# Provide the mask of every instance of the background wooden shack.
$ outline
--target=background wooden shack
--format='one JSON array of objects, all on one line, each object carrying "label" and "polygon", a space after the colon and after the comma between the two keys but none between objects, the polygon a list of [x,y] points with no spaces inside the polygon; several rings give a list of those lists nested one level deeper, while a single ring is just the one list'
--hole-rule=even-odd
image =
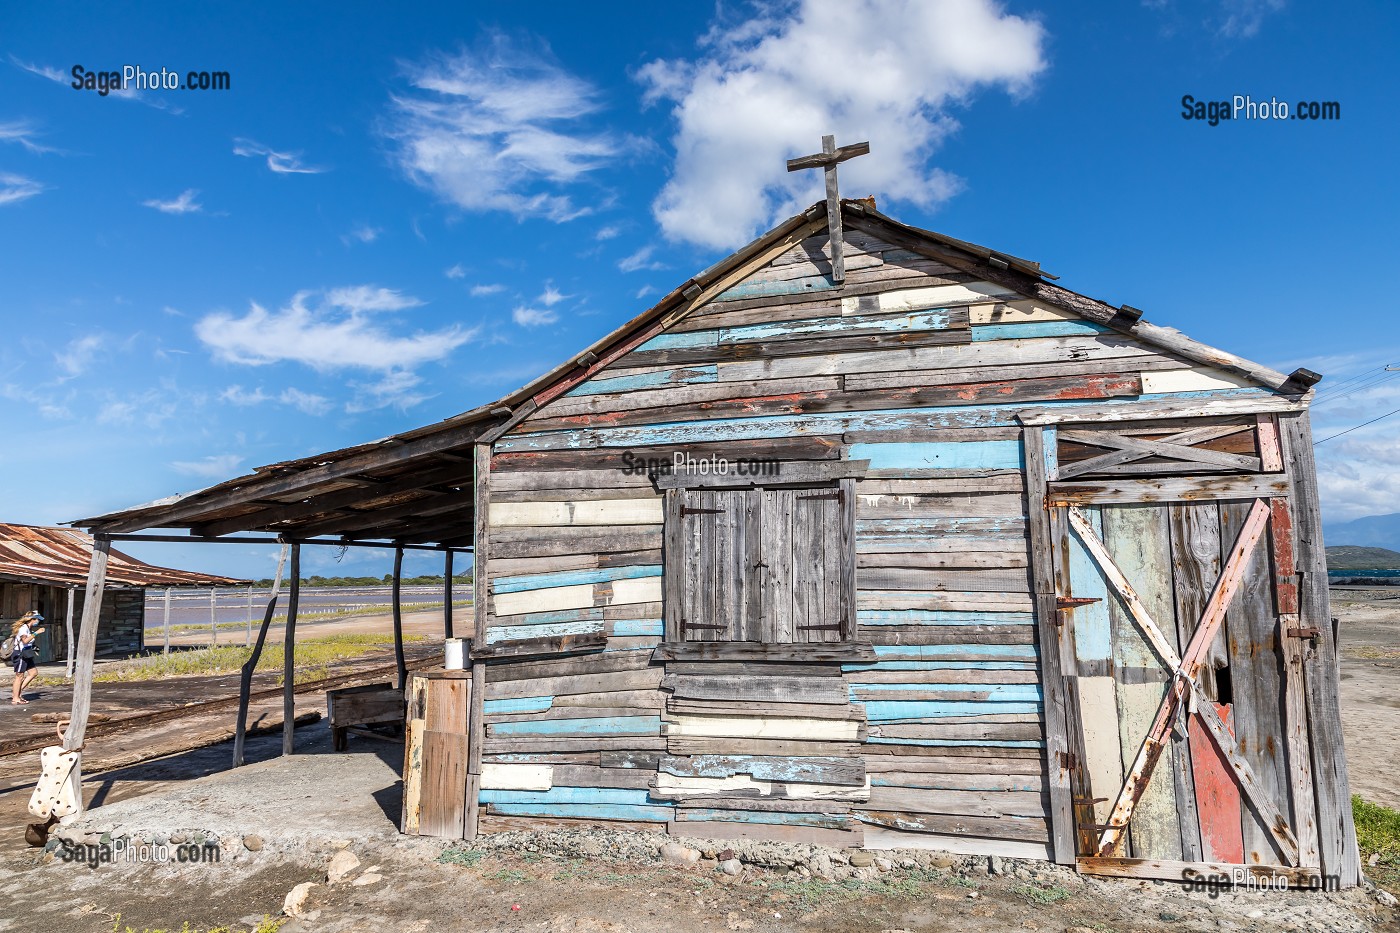
[{"label": "background wooden shack", "polygon": [[1336,642],[1330,619],[1307,412],[1314,373],[1283,375],[1054,284],[1037,264],[896,222],[860,201],[833,208],[844,225],[844,277],[833,270],[826,205],[815,205],[679,287],[648,312],[502,401],[384,441],[273,466],[170,503],[82,521],[103,535],[179,526],[205,536],[265,530],[290,541],[336,540],[475,549],[475,616],[464,724],[423,708],[419,729],[454,751],[443,773],[463,773],[462,833],[595,824],[710,838],[757,837],[1049,857],[1087,871],[1180,879],[1253,874],[1297,884],[1353,885],[1359,877],[1337,706]]},{"label": "background wooden shack", "polygon": [[[66,622],[80,617],[93,542],[90,536],[74,529],[5,523],[0,523],[0,621],[8,638],[10,622],[34,608],[45,616],[45,632],[37,638],[39,660],[46,663],[66,657],[69,643]],[[98,655],[127,655],[140,653],[144,646],[146,588],[228,585],[244,582],[236,579],[151,565],[113,550],[109,567],[110,586],[103,595],[96,649]]]}]

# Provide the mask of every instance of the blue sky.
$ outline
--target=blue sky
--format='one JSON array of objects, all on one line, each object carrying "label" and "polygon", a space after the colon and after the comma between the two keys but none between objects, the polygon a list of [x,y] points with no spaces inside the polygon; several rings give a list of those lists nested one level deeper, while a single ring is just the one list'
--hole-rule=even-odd
[{"label": "blue sky", "polygon": [[[814,2],[795,4],[426,4],[408,13],[384,5],[308,4],[256,7],[33,5],[0,13],[0,424],[0,519],[44,523],[64,521],[207,485],[264,464],[363,441],[449,416],[505,394],[638,313],[679,282],[819,195],[817,173],[787,176],[782,160],[817,149],[822,132],[871,143],[873,154],[842,167],[843,194],[872,195],[894,217],[1040,261],[1074,290],[1144,308],[1149,319],[1284,370],[1307,364],[1335,383],[1400,361],[1400,334],[1387,281],[1397,239],[1397,70],[1392,66],[1400,9],[1389,3],[1352,3],[1343,14],[1284,0],[1116,3]],[[1319,446],[1325,512],[1335,520],[1400,509],[1400,416]],[[1206,123],[1182,118],[1181,97],[1339,101],[1341,120]],[[104,95],[69,87],[74,67],[229,71],[229,91],[152,90]],[[1319,405],[1318,437],[1400,407],[1400,378]],[[268,555],[229,548],[132,547],[149,559],[244,573],[266,573]],[[387,555],[354,551],[338,569],[328,555],[308,556],[308,572],[384,572]]]}]

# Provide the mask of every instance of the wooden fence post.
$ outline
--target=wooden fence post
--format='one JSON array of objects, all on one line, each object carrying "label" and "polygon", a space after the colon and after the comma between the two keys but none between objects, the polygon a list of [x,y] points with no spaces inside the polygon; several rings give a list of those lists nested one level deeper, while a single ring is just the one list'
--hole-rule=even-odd
[{"label": "wooden fence post", "polygon": [[171,587],[166,587],[164,597],[163,620],[163,654],[168,654],[170,647],[170,625],[171,599],[172,591]]},{"label": "wooden fence post", "polygon": [[70,586],[67,590],[67,603],[65,613],[66,645],[66,654],[65,677],[71,680],[74,676],[75,652],[74,611],[74,605],[76,597],[76,587]]},{"label": "wooden fence post", "polygon": [[211,647],[217,646],[218,641],[217,616],[217,598],[216,587],[211,585],[210,590],[210,597]]},{"label": "wooden fence post", "polygon": [[295,705],[294,688],[295,664],[295,628],[299,606],[300,584],[300,543],[292,543],[290,553],[290,572],[289,599],[284,638],[284,679],[283,700],[284,714],[283,737],[283,756],[294,754]]},{"label": "wooden fence post", "polygon": [[243,665],[241,672],[240,695],[235,732],[233,758],[233,767],[238,767],[244,764],[244,749],[246,733],[246,723],[250,697],[252,678],[264,646],[267,633],[273,619],[288,552],[288,545],[283,544],[280,551],[278,563],[269,600],[256,642],[250,655]]}]

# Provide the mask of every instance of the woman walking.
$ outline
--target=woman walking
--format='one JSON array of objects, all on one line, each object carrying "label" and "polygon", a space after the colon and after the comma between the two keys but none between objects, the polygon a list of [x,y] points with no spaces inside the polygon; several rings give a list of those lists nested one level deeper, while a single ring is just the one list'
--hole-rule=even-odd
[{"label": "woman walking", "polygon": [[31,610],[12,624],[11,636],[13,647],[12,659],[14,674],[11,703],[15,705],[27,705],[28,701],[23,698],[22,693],[37,676],[37,650],[35,643],[37,636],[45,630],[37,624],[43,622],[43,617],[36,610]]}]

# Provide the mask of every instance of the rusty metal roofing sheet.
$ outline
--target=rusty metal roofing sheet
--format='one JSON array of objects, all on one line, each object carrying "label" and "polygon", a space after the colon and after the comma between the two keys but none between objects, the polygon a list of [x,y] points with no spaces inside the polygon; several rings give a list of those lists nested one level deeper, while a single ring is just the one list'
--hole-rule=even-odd
[{"label": "rusty metal roofing sheet", "polygon": [[[74,529],[0,523],[0,580],[34,582],[52,585],[81,585],[86,582],[93,548],[93,537]],[[113,548],[109,556],[107,580],[110,585],[150,587],[231,585],[248,582],[234,578],[154,566],[127,555]]]}]

